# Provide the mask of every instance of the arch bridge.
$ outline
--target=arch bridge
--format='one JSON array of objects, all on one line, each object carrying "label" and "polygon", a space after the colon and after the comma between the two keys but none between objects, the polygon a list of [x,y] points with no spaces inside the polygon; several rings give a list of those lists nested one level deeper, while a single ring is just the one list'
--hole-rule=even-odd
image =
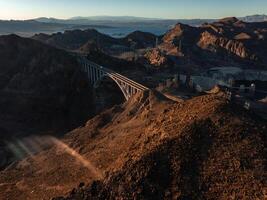
[{"label": "arch bridge", "polygon": [[150,89],[116,72],[109,69],[96,64],[96,63],[89,61],[87,58],[83,57],[79,57],[79,62],[82,66],[82,71],[86,73],[88,78],[90,82],[93,86],[96,86],[96,83],[106,76],[111,78],[118,86],[122,92],[126,100],[128,100],[134,95],[139,92],[145,91]]}]

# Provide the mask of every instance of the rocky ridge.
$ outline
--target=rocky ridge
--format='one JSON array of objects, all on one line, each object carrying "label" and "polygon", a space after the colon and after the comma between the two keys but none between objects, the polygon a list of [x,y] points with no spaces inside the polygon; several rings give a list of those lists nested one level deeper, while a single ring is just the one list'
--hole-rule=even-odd
[{"label": "rocky ridge", "polygon": [[163,59],[173,61],[174,66],[184,65],[185,66],[189,64],[194,65],[196,69],[206,67],[237,65],[235,66],[245,67],[249,66],[250,68],[254,67],[264,69],[266,69],[267,64],[265,52],[262,50],[267,47],[266,38],[267,22],[252,23],[248,23],[241,21],[233,17],[222,19],[216,22],[203,24],[201,27],[192,27],[188,25],[178,23],[174,28],[169,31],[163,36],[162,41],[158,48],[162,53],[162,59],[155,63],[153,58],[154,53],[148,55],[148,62],[152,65],[158,66],[163,65],[161,61]]}]

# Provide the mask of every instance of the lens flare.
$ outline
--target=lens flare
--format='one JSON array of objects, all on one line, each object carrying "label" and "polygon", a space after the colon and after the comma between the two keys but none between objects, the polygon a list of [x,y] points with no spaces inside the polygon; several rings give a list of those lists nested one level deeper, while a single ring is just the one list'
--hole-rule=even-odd
[{"label": "lens flare", "polygon": [[10,151],[12,151],[17,160],[21,160],[29,156],[33,158],[34,158],[34,155],[46,149],[55,145],[58,148],[63,152],[64,152],[76,159],[77,161],[85,167],[93,174],[96,179],[103,179],[103,175],[101,171],[94,166],[88,159],[86,159],[76,151],[63,142],[54,137],[50,136],[43,136],[39,137],[33,136],[32,137],[28,137],[20,140],[16,140],[16,141],[12,143],[8,143],[8,148],[9,146]]},{"label": "lens flare", "polygon": [[8,143],[8,147],[10,151],[14,154],[15,158],[19,160],[23,159],[25,156],[23,152],[16,144],[12,143]]},{"label": "lens flare", "polygon": [[73,157],[78,161],[85,167],[91,171],[97,179],[103,179],[103,175],[101,171],[94,166],[88,159],[86,159],[73,149],[61,141],[55,138],[51,137],[50,139],[60,148],[65,152],[72,156]]},{"label": "lens flare", "polygon": [[30,138],[25,138],[24,140],[27,145],[31,150],[33,153],[37,153],[43,150],[42,146],[36,142],[35,143],[35,139],[34,138],[36,137],[28,137]]},{"label": "lens flare", "polygon": [[20,147],[23,151],[24,149],[24,152],[30,156],[33,156],[34,152],[33,152],[24,144],[25,143],[19,140],[17,141],[18,147]]}]

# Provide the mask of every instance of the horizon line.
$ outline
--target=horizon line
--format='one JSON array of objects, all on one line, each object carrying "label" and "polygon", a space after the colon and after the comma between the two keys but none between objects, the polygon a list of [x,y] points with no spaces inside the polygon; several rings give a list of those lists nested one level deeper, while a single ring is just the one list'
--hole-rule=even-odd
[{"label": "horizon line", "polygon": [[59,18],[51,16],[50,17],[44,16],[35,17],[31,18],[19,19],[12,18],[6,19],[0,19],[0,20],[5,21],[23,21],[34,20],[42,18],[50,19],[63,20],[76,20],[72,18],[84,18],[103,17],[131,17],[139,19],[156,20],[214,20],[226,18],[232,17],[241,18],[252,16],[267,16],[267,14],[263,13],[265,14],[254,14],[242,16],[228,16],[220,17],[204,18],[206,17],[200,18],[202,17],[194,18],[168,18],[148,17],[125,15],[101,15],[83,16],[77,16],[62,18],[59,17]]}]

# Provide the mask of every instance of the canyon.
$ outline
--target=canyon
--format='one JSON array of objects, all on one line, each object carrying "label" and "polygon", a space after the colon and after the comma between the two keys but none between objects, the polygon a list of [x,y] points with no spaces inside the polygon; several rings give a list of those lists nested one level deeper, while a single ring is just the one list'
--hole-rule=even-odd
[{"label": "canyon", "polygon": [[[54,34],[39,33],[30,38],[24,38],[13,34],[0,37],[0,195],[0,199],[51,199],[55,200],[118,199],[266,199],[266,120],[252,105],[260,105],[260,111],[266,110],[266,79],[255,80],[253,75],[251,80],[236,79],[233,86],[239,88],[234,90],[224,85],[213,85],[211,90],[207,89],[196,90],[196,77],[213,72],[229,78],[224,72],[233,68],[256,73],[258,77],[267,70],[266,50],[267,22],[245,22],[235,17],[231,17],[195,26],[178,23],[162,36],[136,30],[123,38],[117,38],[101,33],[94,29],[68,30]],[[121,90],[111,78],[106,76],[93,86],[78,61],[80,56],[109,69],[149,88],[134,95],[126,102]],[[256,83],[257,90],[264,91],[259,98],[240,90],[240,84],[250,88],[252,83]],[[182,76],[186,81],[179,80]]]}]

